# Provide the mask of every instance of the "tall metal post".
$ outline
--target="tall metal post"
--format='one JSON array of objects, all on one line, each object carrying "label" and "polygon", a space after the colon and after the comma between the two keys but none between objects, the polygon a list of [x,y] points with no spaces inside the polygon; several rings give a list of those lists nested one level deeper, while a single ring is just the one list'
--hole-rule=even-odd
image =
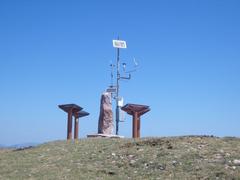
[{"label": "tall metal post", "polygon": [[119,127],[119,120],[120,122],[119,117],[119,101],[118,103],[119,99],[119,87],[120,73],[120,69],[119,71],[120,65],[120,58],[119,56],[120,50],[121,49],[117,48],[117,80],[116,95],[116,135],[118,135]]},{"label": "tall metal post", "polygon": [[[117,57],[116,68],[117,72],[116,79],[116,91],[115,91],[114,92],[116,102],[116,134],[117,135],[119,134],[119,130],[120,114],[119,97],[120,82],[118,81],[121,79],[129,80],[131,77],[130,73],[129,72],[126,74],[130,75],[128,77],[124,76],[121,76],[120,71],[120,48],[127,48],[126,43],[125,41],[121,40],[120,41],[118,36],[118,40],[113,40],[113,47],[117,48]],[[126,73],[125,70],[126,63],[124,63],[124,73]],[[111,77],[113,80],[113,77],[111,73]],[[112,84],[110,87],[113,88]],[[112,64],[111,66],[113,67]],[[116,94],[115,93],[116,92]]]}]

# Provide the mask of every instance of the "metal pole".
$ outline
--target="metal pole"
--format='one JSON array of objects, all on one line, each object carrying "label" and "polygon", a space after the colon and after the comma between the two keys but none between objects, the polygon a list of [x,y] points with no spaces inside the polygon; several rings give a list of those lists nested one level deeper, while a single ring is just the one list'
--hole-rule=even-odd
[{"label": "metal pole", "polygon": [[120,72],[119,67],[120,69],[120,64],[119,51],[120,51],[118,47],[117,49],[117,80],[116,95],[116,135],[118,135],[119,127],[119,102],[118,104],[119,98],[119,84],[120,76]]}]

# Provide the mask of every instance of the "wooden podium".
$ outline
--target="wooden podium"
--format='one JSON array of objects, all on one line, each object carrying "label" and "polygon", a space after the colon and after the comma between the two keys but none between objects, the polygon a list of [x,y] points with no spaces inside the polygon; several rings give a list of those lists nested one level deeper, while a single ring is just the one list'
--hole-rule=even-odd
[{"label": "wooden podium", "polygon": [[139,138],[140,136],[140,118],[141,116],[149,111],[150,111],[150,110],[149,106],[136,104],[127,104],[121,108],[124,111],[128,113],[128,114],[133,116],[132,134],[132,137],[135,138]]},{"label": "wooden podium", "polygon": [[78,119],[81,117],[89,115],[90,114],[84,111],[81,111],[83,108],[75,104],[65,104],[57,106],[68,114],[67,117],[68,117],[67,120],[67,140],[72,139],[72,116],[76,117],[75,118],[74,131],[74,139],[78,139],[78,128],[79,124]]}]

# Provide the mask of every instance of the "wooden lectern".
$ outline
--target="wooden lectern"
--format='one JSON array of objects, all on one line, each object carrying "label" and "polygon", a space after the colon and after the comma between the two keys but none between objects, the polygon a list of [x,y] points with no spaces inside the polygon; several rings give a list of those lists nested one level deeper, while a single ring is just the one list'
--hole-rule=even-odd
[{"label": "wooden lectern", "polygon": [[128,113],[128,114],[133,116],[132,134],[132,137],[135,138],[139,138],[140,136],[140,116],[141,116],[149,111],[150,111],[150,110],[149,106],[136,104],[127,104],[121,108],[124,111]]},{"label": "wooden lectern", "polygon": [[67,140],[72,139],[72,116],[76,117],[75,118],[74,129],[74,139],[78,139],[78,128],[79,124],[78,119],[81,117],[89,115],[90,114],[84,111],[81,111],[83,108],[75,104],[65,104],[57,106],[68,114],[67,123]]}]

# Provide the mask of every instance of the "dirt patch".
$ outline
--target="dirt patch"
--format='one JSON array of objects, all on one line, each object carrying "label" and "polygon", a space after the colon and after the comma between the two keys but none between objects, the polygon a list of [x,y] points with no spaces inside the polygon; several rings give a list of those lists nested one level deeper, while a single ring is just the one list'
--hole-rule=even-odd
[{"label": "dirt patch", "polygon": [[137,141],[124,144],[122,147],[123,148],[130,148],[136,146],[148,146],[152,147],[159,146],[163,146],[167,148],[168,149],[172,149],[173,147],[170,141],[169,140],[157,139],[147,139],[145,140]]}]

